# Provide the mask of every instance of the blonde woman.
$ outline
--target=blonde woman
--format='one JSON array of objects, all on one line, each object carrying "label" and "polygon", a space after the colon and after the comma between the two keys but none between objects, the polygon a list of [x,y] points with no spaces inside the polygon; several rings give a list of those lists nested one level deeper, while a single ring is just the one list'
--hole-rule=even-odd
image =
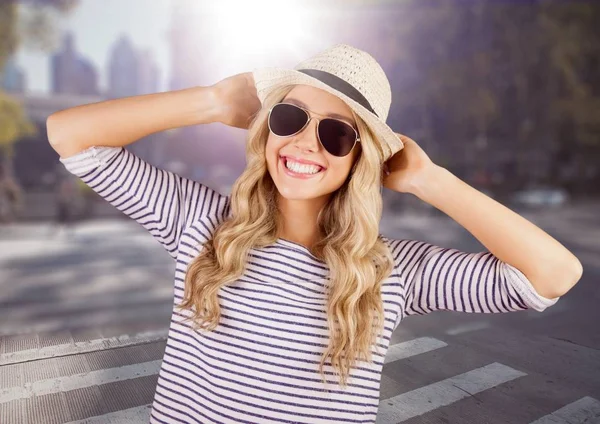
[{"label": "blonde woman", "polygon": [[[395,133],[385,123],[391,101],[390,85],[384,71],[370,54],[340,43],[302,62],[293,69],[266,68],[230,77],[212,86],[107,101],[58,112],[48,119],[48,136],[65,167],[152,234],[176,261],[173,313],[151,414],[152,423],[374,423],[377,417],[381,373],[391,334],[405,316],[447,309],[472,313],[500,313],[531,308],[540,311],[556,303],[581,277],[581,265],[575,256],[542,230],[466,184],[432,162],[413,140]],[[248,129],[246,150],[247,166],[228,197],[200,183],[151,166],[122,147],[149,134],[173,127],[215,122]],[[381,187],[413,194],[443,210],[473,233],[491,251],[472,254],[415,240],[385,238],[378,231],[382,210]],[[211,140],[204,140],[202,148],[210,148]]]}]

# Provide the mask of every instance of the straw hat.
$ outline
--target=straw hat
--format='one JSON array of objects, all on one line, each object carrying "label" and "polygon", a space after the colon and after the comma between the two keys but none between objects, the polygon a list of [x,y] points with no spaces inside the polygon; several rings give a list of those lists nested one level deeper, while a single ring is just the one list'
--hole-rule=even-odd
[{"label": "straw hat", "polygon": [[346,103],[356,114],[362,118],[375,135],[385,154],[384,161],[388,159],[404,147],[403,142],[385,122],[388,115],[391,102],[391,88],[385,73],[379,64],[370,54],[346,44],[337,44],[301,62],[292,69],[276,68],[261,68],[252,70],[258,96],[262,104],[267,96],[273,89],[290,84],[303,84],[322,89],[338,97]]}]

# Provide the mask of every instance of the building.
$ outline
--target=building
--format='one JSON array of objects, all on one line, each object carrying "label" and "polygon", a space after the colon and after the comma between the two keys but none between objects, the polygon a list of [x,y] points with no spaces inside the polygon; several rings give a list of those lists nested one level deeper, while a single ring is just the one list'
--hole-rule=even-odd
[{"label": "building", "polygon": [[51,56],[51,92],[57,94],[64,94],[90,96],[94,96],[99,95],[98,80],[98,73],[91,61],[81,56],[76,50],[74,35],[68,32],[63,39],[61,50]]},{"label": "building", "polygon": [[15,60],[11,56],[6,62],[3,70],[1,76],[1,86],[4,91],[11,93],[24,93],[26,90],[26,75],[23,69],[17,65]]},{"label": "building", "polygon": [[148,94],[158,92],[159,90],[160,72],[151,50],[142,50],[138,57],[138,88],[139,94]]},{"label": "building", "polygon": [[116,41],[111,50],[108,62],[108,81],[107,96],[110,98],[118,98],[158,92],[159,78],[159,69],[150,50],[141,50],[136,48],[127,35],[123,35]]},{"label": "building", "polygon": [[115,43],[111,49],[108,61],[108,78],[107,97],[114,98],[133,96],[138,94],[138,54],[128,36],[122,35]]}]

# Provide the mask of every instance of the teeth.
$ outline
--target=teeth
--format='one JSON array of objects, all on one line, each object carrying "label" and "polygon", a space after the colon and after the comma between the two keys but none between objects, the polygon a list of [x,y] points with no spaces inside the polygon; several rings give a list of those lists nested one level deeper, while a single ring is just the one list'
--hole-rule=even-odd
[{"label": "teeth", "polygon": [[320,169],[320,167],[312,165],[306,165],[297,163],[287,159],[285,159],[285,166],[289,169],[297,173],[312,174],[318,173]]}]

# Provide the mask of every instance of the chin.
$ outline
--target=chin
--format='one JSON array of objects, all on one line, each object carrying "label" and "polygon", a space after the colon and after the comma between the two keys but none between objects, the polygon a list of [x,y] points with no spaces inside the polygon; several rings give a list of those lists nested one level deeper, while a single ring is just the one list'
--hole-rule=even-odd
[{"label": "chin", "polygon": [[310,192],[304,192],[296,190],[293,192],[286,192],[286,190],[280,190],[278,189],[279,195],[287,200],[307,200],[318,199],[331,196],[334,192],[327,193],[317,192],[318,193]]},{"label": "chin", "polygon": [[300,193],[296,191],[297,192],[291,193],[286,193],[284,189],[283,193],[280,189],[279,192],[280,196],[288,200],[308,200],[319,197],[320,196],[316,196],[309,193]]}]

